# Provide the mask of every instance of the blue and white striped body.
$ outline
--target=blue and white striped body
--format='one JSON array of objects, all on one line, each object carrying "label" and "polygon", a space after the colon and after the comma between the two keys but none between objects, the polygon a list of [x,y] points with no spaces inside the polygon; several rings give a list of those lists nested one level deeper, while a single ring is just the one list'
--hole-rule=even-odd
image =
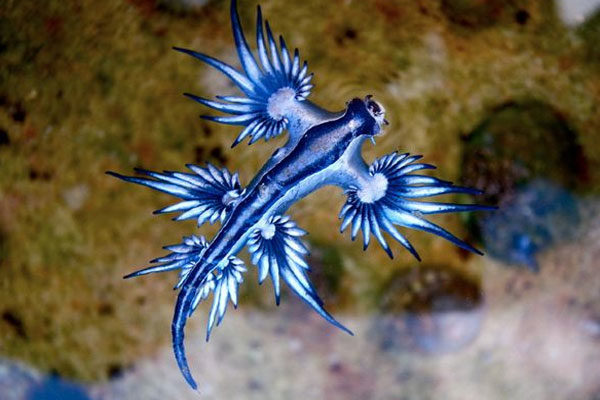
[{"label": "blue and white striped body", "polygon": [[164,247],[172,253],[152,261],[154,265],[126,276],[130,277],[173,270],[179,270],[180,278],[176,288],[180,288],[172,325],[173,346],[179,367],[190,386],[197,388],[185,358],[184,341],[184,325],[200,302],[213,293],[213,302],[208,316],[207,341],[213,327],[222,321],[229,301],[237,307],[237,290],[246,268],[237,255],[247,247],[253,265],[257,266],[259,282],[271,277],[277,304],[280,297],[280,278],[298,296],[330,323],[350,333],[328,313],[308,278],[309,267],[305,261],[308,250],[300,238],[306,233],[284,214],[299,200],[326,185],[337,185],[345,191],[348,198],[339,215],[342,220],[341,231],[350,226],[352,240],[361,231],[365,250],[373,235],[391,258],[392,253],[383,235],[384,231],[419,259],[417,252],[395,226],[417,229],[436,234],[467,250],[480,254],[476,249],[424,218],[428,214],[492,209],[486,206],[416,201],[416,199],[450,193],[478,194],[476,190],[455,186],[450,182],[414,172],[435,167],[416,162],[421,157],[394,153],[380,158],[370,165],[363,160],[361,152],[364,141],[379,135],[386,124],[383,107],[370,98],[349,100],[343,112],[329,112],[306,100],[312,86],[306,63],[301,67],[297,49],[291,58],[282,37],[278,49],[267,21],[265,38],[260,7],[257,19],[257,36],[258,62],[249,48],[241,29],[235,0],[231,1],[231,15],[234,38],[244,73],[202,53],[176,48],[220,70],[236,84],[246,97],[218,96],[216,101],[189,94],[185,95],[198,102],[231,116],[206,117],[215,122],[244,126],[233,146],[250,137],[250,145],[261,138],[266,140],[287,131],[289,139],[265,163],[245,189],[236,175],[208,164],[206,168],[188,164],[192,173],[137,171],[146,177],[131,177],[109,172],[112,176],[174,195],[183,200],[156,213],[180,213],[176,220],[197,219],[198,223],[221,221],[222,227],[211,241],[194,235],[184,238],[181,244]]},{"label": "blue and white striped body", "polygon": [[280,154],[288,153],[279,160],[273,157],[273,165],[261,175],[254,186],[249,189],[245,195],[231,212],[218,233],[205,253],[203,262],[210,264],[223,260],[238,253],[245,245],[245,238],[252,229],[263,227],[269,217],[285,213],[287,209],[303,197],[326,184],[334,182],[332,177],[339,170],[338,163],[352,141],[377,134],[380,129],[375,120],[369,113],[364,102],[355,98],[349,104],[347,112],[338,119],[316,125],[306,131],[294,146],[287,151],[283,147]]}]

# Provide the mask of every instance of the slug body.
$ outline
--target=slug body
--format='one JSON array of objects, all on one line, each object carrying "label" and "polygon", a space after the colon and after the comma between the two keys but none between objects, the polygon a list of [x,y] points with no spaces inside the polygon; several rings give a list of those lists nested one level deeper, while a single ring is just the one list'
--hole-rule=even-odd
[{"label": "slug body", "polygon": [[395,239],[419,260],[419,254],[395,226],[417,229],[438,235],[464,249],[479,254],[476,249],[423,217],[428,214],[482,210],[493,208],[479,205],[419,201],[415,199],[450,193],[478,194],[478,191],[414,172],[435,168],[429,164],[417,163],[421,156],[393,153],[379,158],[369,165],[363,159],[360,151],[367,138],[374,142],[387,123],[384,108],[370,97],[349,100],[343,112],[329,112],[306,100],[312,86],[305,62],[301,68],[298,51],[291,58],[282,37],[278,48],[267,21],[265,37],[260,6],[257,18],[257,45],[258,61],[250,50],[241,29],[235,0],[231,4],[231,17],[234,37],[243,72],[204,54],[180,48],[175,48],[220,70],[236,84],[246,96],[216,96],[219,101],[188,94],[186,96],[204,105],[230,115],[203,117],[216,122],[244,126],[233,146],[250,137],[250,145],[261,138],[266,140],[288,131],[287,143],[272,154],[245,189],[240,185],[237,175],[209,164],[205,167],[187,165],[191,172],[157,172],[138,170],[143,176],[126,176],[111,172],[114,177],[177,196],[183,201],[157,211],[157,213],[179,213],[175,220],[196,219],[199,224],[221,222],[222,226],[211,242],[194,235],[184,238],[181,244],[164,247],[172,253],[152,261],[154,265],[131,274],[126,278],[178,269],[180,278],[176,287],[180,289],[172,323],[173,346],[178,365],[190,386],[197,387],[189,369],[184,346],[184,330],[186,322],[201,301],[213,293],[213,302],[208,316],[207,341],[214,326],[221,323],[229,302],[237,306],[237,291],[247,267],[237,256],[244,248],[248,249],[252,263],[257,267],[259,283],[271,277],[277,304],[280,298],[280,280],[326,320],[346,332],[351,333],[328,313],[308,278],[309,267],[305,261],[308,250],[300,238],[305,234],[285,213],[297,201],[325,185],[337,185],[346,192],[347,200],[340,213],[341,232],[350,226],[352,240],[361,231],[365,250],[373,235],[391,258],[393,254],[382,232]]},{"label": "slug body", "polygon": [[232,254],[236,254],[245,244],[245,236],[255,228],[263,226],[270,217],[283,213],[299,199],[328,183],[333,183],[332,177],[339,168],[339,161],[353,140],[361,136],[372,136],[379,131],[376,120],[370,115],[363,100],[355,99],[350,102],[346,113],[338,119],[313,126],[301,138],[291,152],[279,161],[273,160],[273,166],[263,174],[232,211],[204,255],[205,262],[212,263],[222,260]]}]

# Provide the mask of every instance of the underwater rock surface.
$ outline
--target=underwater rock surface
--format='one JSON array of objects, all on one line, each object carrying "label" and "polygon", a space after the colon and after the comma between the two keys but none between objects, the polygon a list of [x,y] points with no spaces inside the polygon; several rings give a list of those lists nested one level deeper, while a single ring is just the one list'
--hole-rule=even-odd
[{"label": "underwater rock surface", "polygon": [[164,10],[176,13],[185,13],[198,11],[208,4],[211,0],[156,0],[156,5]]},{"label": "underwater rock surface", "polygon": [[585,42],[586,46],[586,51],[588,59],[595,67],[600,67],[600,49],[597,43],[598,39],[600,36],[600,6],[594,14],[589,17],[582,25],[578,27],[578,32]]},{"label": "underwater rock surface", "polygon": [[524,265],[535,271],[539,270],[536,254],[554,244],[573,239],[578,229],[580,221],[577,200],[570,192],[549,181],[541,180],[535,180],[530,183],[519,188],[509,201],[502,205],[501,209],[482,218],[480,222],[481,233],[484,245],[491,256],[509,263]]},{"label": "underwater rock surface", "polygon": [[381,295],[380,306],[381,317],[377,318],[374,325],[373,332],[384,351],[412,350],[432,354],[440,354],[459,350],[473,341],[479,332],[483,313],[483,298],[479,284],[446,266],[434,266],[423,264],[399,272],[393,276]]},{"label": "underwater rock surface", "polygon": [[[250,149],[241,146],[224,160],[224,152],[239,131],[233,127],[210,126],[197,118],[198,109],[179,95],[184,91],[236,93],[226,80],[193,62],[186,63],[170,51],[172,45],[189,46],[234,62],[226,1],[212,1],[193,12],[161,12],[155,1],[121,0],[66,2],[51,0],[47,2],[4,2],[0,19],[0,330],[0,354],[36,367],[42,376],[56,370],[61,377],[90,383],[93,398],[186,399],[196,395],[178,390],[182,384],[168,348],[174,277],[142,279],[133,285],[120,278],[160,254],[163,243],[178,240],[194,226],[164,224],[139,209],[153,210],[169,205],[168,197],[126,187],[105,177],[105,170],[128,170],[136,166],[178,170],[186,162],[218,161],[232,170],[253,171],[274,151],[269,145]],[[596,341],[581,338],[595,331],[597,291],[579,289],[594,282],[597,239],[548,248],[539,262],[544,290],[528,288],[518,270],[506,270],[489,258],[466,257],[441,241],[418,234],[410,235],[415,246],[431,263],[483,274],[486,305],[494,305],[474,343],[462,350],[425,363],[419,355],[384,357],[370,343],[369,331],[377,290],[395,274],[414,265],[414,260],[397,248],[394,262],[375,246],[365,253],[338,232],[339,192],[326,190],[297,206],[294,217],[311,233],[310,241],[338,249],[343,276],[321,279],[338,295],[333,313],[357,332],[355,338],[338,337],[320,322],[290,308],[289,320],[270,319],[272,293],[247,287],[239,299],[245,306],[258,304],[256,313],[233,312],[210,346],[203,345],[202,319],[190,327],[192,358],[200,368],[205,398],[351,398],[352,382],[359,382],[371,399],[440,397],[463,400],[471,395],[493,399],[589,399],[599,370]],[[485,28],[458,32],[437,1],[272,1],[261,2],[276,31],[285,33],[290,46],[301,48],[316,75],[319,103],[340,110],[346,97],[363,96],[367,87],[383,100],[392,122],[389,133],[378,141],[382,152],[403,151],[425,155],[426,162],[437,164],[443,179],[458,180],[461,175],[462,133],[469,132],[501,105],[532,97],[562,113],[586,155],[582,177],[570,176],[574,165],[564,166],[560,147],[546,154],[560,167],[545,176],[555,183],[577,181],[563,188],[600,195],[600,112],[600,73],[576,35],[551,16],[547,0],[527,0],[527,24],[514,21],[512,11]],[[529,303],[532,299],[561,297],[566,291],[576,299],[575,311],[543,319],[553,308]],[[253,26],[256,0],[239,0],[242,25]],[[548,350],[563,344],[559,334],[569,338],[575,358],[564,359]],[[441,221],[452,231],[466,234],[458,217]],[[538,316],[535,330],[512,328]],[[301,372],[288,363],[290,359],[308,360]],[[331,272],[326,255],[321,268]],[[249,342],[233,341],[241,336]]]},{"label": "underwater rock surface", "polygon": [[479,28],[493,25],[500,17],[506,7],[508,2],[500,0],[441,0],[442,10],[447,17],[454,23],[465,26]]},{"label": "underwater rock surface", "polygon": [[[600,207],[594,202],[582,205],[582,234],[578,241],[547,250],[539,274],[533,275],[518,269],[508,269],[492,262],[487,263],[480,285],[485,297],[485,318],[476,338],[462,350],[424,356],[422,351],[410,351],[400,346],[381,346],[378,335],[386,332],[373,331],[373,315],[369,313],[351,314],[338,313],[338,318],[355,331],[357,336],[350,337],[329,326],[293,296],[275,313],[268,309],[232,313],[210,345],[205,344],[200,322],[194,324],[198,329],[190,330],[190,361],[202,377],[199,390],[203,399],[213,400],[242,398],[251,400],[310,399],[352,400],[423,399],[463,400],[468,399],[504,400],[508,397],[517,400],[593,400],[600,389],[597,379],[600,368],[600,349],[597,345],[600,329],[600,281],[596,278],[597,260],[600,256]],[[130,399],[134,400],[197,399],[199,395],[183,386],[168,343],[164,343],[152,356],[139,359],[134,366],[107,382],[83,385],[81,389],[92,400]],[[21,400],[31,387],[40,388],[50,377],[2,359],[0,363],[0,390],[11,395],[7,400]],[[415,282],[405,276],[397,282]],[[427,276],[415,268],[414,276]],[[388,292],[401,300],[401,292]],[[471,298],[467,289],[461,297]],[[446,265],[438,273],[448,271]],[[406,288],[406,283],[395,287]]]},{"label": "underwater rock surface", "polygon": [[523,265],[533,270],[537,270],[536,254],[554,243],[573,238],[578,225],[577,194],[590,188],[589,165],[576,133],[569,125],[564,116],[547,104],[535,101],[507,103],[497,109],[465,138],[462,163],[464,183],[484,190],[483,196],[489,204],[497,204],[500,209],[496,212],[469,215],[468,219],[473,236],[481,239],[490,255],[511,264]]},{"label": "underwater rock surface", "polygon": [[487,202],[501,206],[510,200],[518,188],[537,178],[546,179],[567,189],[576,189],[585,186],[589,177],[587,160],[579,141],[578,135],[563,116],[550,105],[538,101],[509,102],[492,111],[490,116],[465,137],[462,161],[462,182],[484,190],[483,196]]}]

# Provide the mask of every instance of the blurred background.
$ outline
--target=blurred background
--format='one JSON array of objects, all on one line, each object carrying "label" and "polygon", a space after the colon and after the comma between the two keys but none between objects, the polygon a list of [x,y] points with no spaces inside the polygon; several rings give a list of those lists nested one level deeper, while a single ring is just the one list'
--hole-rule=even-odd
[{"label": "blurred background", "polygon": [[[302,2],[262,0],[263,10],[275,32],[283,34],[291,48],[298,47],[315,75],[311,100],[331,110],[341,110],[348,99],[372,93],[385,105],[391,125],[376,146],[365,145],[367,161],[395,150],[420,154],[439,168],[435,176],[485,190],[480,198],[450,197],[445,200],[499,204],[499,212],[441,216],[434,220],[484,251],[484,258],[468,254],[437,237],[419,232],[405,232],[425,260],[419,263],[397,245],[393,261],[375,244],[365,251],[339,232],[337,214],[345,198],[339,189],[324,189],[291,208],[291,215],[309,234],[311,277],[330,311],[357,335],[353,338],[330,326],[287,291],[279,308],[274,305],[270,283],[259,288],[252,265],[241,288],[241,308],[230,311],[207,345],[203,340],[208,304],[201,306],[187,327],[187,352],[204,399],[385,399],[396,400],[543,399],[600,400],[600,38],[598,0],[306,0]],[[121,277],[165,252],[160,248],[198,231],[193,221],[176,223],[150,213],[172,202],[171,197],[107,177],[106,169],[128,174],[135,168],[182,170],[185,164],[211,162],[239,172],[244,185],[284,139],[229,148],[240,129],[198,119],[206,111],[180,94],[190,92],[208,97],[237,92],[225,76],[170,48],[174,45],[198,50],[238,66],[230,29],[228,0],[3,1],[0,5],[0,399],[196,399],[177,369],[170,346],[170,323],[174,301],[175,273],[124,281]],[[239,10],[249,41],[254,35],[256,0],[239,0]],[[217,226],[200,228],[199,233],[212,237]]]}]

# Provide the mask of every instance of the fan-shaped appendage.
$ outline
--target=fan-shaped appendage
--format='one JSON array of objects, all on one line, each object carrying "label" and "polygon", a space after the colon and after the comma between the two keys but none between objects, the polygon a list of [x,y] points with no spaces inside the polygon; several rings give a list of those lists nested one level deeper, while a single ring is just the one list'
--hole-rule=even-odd
[{"label": "fan-shaped appendage", "polygon": [[204,105],[224,113],[231,114],[227,116],[203,116],[203,118],[223,124],[238,125],[245,127],[233,144],[233,147],[249,136],[251,144],[262,138],[267,140],[282,133],[286,129],[288,121],[285,117],[286,104],[296,101],[302,101],[307,98],[313,86],[310,82],[313,74],[307,74],[308,66],[306,62],[301,63],[297,48],[291,58],[283,37],[279,36],[279,48],[277,45],[268,22],[265,20],[266,36],[264,32],[262,14],[259,6],[257,13],[257,44],[258,62],[249,47],[242,30],[235,1],[231,1],[231,19],[236,48],[243,68],[243,73],[227,64],[205,54],[186,49],[176,47],[175,50],[188,54],[219,70],[236,84],[247,97],[231,96],[216,96],[217,100],[212,100],[190,94],[185,95]]},{"label": "fan-shaped appendage", "polygon": [[280,295],[280,277],[286,282],[290,289],[325,319],[332,324],[350,334],[353,333],[339,323],[323,308],[323,304],[305,273],[310,269],[303,258],[308,254],[307,248],[299,238],[307,233],[302,230],[287,216],[274,216],[269,218],[265,226],[253,232],[248,242],[248,247],[251,255],[252,263],[258,266],[259,283],[262,283],[269,274],[273,283],[276,301],[279,305]]},{"label": "fan-shaped appendage", "polygon": [[386,232],[399,242],[420,261],[419,255],[409,241],[398,231],[394,225],[421,230],[437,235],[464,249],[479,254],[483,253],[456,237],[441,227],[425,219],[422,215],[496,209],[494,207],[472,204],[460,204],[417,201],[416,199],[452,193],[480,194],[478,190],[453,185],[449,182],[425,175],[413,174],[417,171],[436,168],[430,164],[416,163],[422,157],[393,153],[376,160],[369,168],[370,184],[362,187],[352,187],[346,191],[348,198],[339,215],[342,220],[341,232],[351,225],[351,236],[353,241],[360,229],[363,234],[363,245],[366,250],[372,233],[391,258],[393,255],[382,233]]},{"label": "fan-shaped appendage", "polygon": [[218,220],[222,222],[225,218],[228,207],[233,202],[242,194],[242,190],[237,173],[232,175],[226,168],[219,169],[210,164],[205,168],[191,164],[186,165],[194,173],[189,173],[166,171],[162,173],[139,169],[135,170],[140,174],[151,177],[149,178],[126,176],[111,172],[109,174],[125,181],[139,184],[170,194],[185,201],[183,201],[156,211],[157,214],[177,212],[181,214],[173,219],[177,221],[181,220],[196,219],[199,226],[207,221],[212,224]]}]

